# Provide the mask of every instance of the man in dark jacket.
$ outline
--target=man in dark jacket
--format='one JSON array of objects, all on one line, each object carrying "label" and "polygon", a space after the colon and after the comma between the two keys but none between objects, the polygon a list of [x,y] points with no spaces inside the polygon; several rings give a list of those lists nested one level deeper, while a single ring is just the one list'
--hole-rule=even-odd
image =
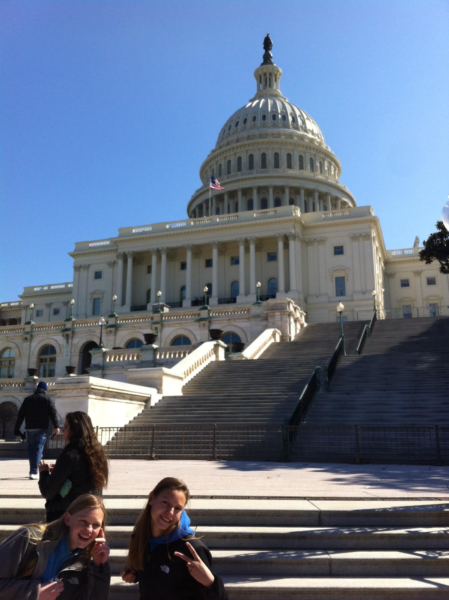
[{"label": "man in dark jacket", "polygon": [[29,478],[38,480],[38,465],[42,458],[43,451],[46,441],[48,428],[50,419],[54,427],[54,431],[55,435],[59,434],[59,424],[54,401],[46,395],[47,387],[46,382],[40,382],[34,394],[25,398],[20,408],[14,430],[15,435],[21,436],[20,427],[24,419],[27,439],[30,468]]}]

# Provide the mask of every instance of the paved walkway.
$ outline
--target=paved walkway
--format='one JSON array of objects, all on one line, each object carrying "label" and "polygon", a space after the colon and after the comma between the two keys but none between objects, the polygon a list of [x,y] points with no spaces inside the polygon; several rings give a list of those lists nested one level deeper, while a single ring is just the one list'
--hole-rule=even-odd
[{"label": "paved walkway", "polygon": [[[449,498],[449,467],[377,465],[356,465],[313,463],[212,462],[206,461],[176,461],[110,460],[110,483],[104,495],[129,497],[147,495],[159,480],[166,476],[180,477],[186,481],[193,496],[246,497],[320,498],[325,499],[339,498],[370,499]],[[36,480],[28,480],[28,461],[21,459],[0,459],[0,496],[40,496]]]}]

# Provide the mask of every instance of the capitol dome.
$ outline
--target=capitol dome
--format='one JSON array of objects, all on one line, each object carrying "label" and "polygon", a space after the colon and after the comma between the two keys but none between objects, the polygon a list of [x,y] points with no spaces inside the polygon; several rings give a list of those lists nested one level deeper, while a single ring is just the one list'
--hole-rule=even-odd
[{"label": "capitol dome", "polygon": [[[200,168],[201,187],[194,193],[187,207],[188,217],[195,218],[291,205],[297,206],[303,212],[313,212],[348,206],[356,206],[356,202],[349,190],[339,182],[341,167],[339,160],[325,143],[324,137],[317,123],[303,110],[291,102],[280,92],[282,69],[273,63],[271,38],[267,35],[264,41],[263,63],[255,70],[256,94],[231,116],[220,130],[216,144]],[[209,182],[211,177],[217,177],[225,193],[217,195],[214,191],[214,202],[209,201]]]}]

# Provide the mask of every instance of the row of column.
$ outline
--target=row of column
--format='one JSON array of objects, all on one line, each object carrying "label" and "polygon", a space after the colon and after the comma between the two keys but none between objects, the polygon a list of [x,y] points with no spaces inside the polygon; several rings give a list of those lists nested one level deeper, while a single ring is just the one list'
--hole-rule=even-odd
[{"label": "row of column", "polygon": [[[258,186],[252,187],[252,198],[247,198],[243,196],[243,190],[239,188],[233,196],[226,192],[212,197],[211,202],[207,199],[200,203],[193,209],[192,216],[194,218],[201,216],[216,215],[219,208],[219,214],[227,214],[248,211],[247,203],[249,199],[253,199],[253,210],[261,210],[261,202],[262,198],[258,193]],[[331,210],[333,205],[337,210],[348,204],[346,200],[339,197],[333,196],[329,193],[324,194],[317,190],[313,190],[313,194],[306,198],[305,188],[293,188],[296,191],[292,197],[295,206],[299,207],[302,213],[324,211]],[[275,186],[268,186],[267,209],[275,208],[274,190]],[[288,206],[290,202],[290,187],[285,186],[283,196],[281,199],[281,206]],[[200,214],[200,207],[202,207],[202,215]]]}]

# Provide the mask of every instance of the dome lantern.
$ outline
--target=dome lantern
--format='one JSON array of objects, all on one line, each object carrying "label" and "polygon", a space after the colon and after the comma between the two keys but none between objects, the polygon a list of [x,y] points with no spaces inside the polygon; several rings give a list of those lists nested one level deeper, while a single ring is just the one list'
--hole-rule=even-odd
[{"label": "dome lantern", "polygon": [[280,79],[282,75],[282,70],[273,63],[271,50],[273,46],[269,33],[264,39],[263,46],[264,50],[263,61],[254,73],[257,82],[256,97],[271,95],[275,96],[282,97],[280,90]]}]

